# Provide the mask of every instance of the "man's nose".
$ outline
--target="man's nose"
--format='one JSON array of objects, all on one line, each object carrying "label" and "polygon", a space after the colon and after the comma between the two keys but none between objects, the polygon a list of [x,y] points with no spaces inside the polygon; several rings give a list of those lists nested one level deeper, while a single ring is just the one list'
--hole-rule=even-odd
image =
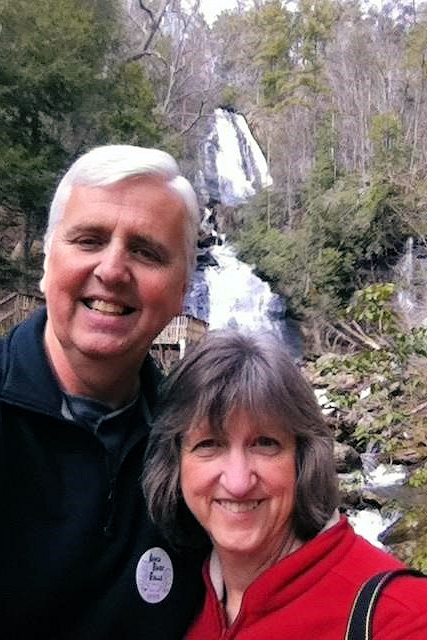
[{"label": "man's nose", "polygon": [[255,485],[257,481],[257,473],[249,452],[245,450],[232,451],[224,458],[223,467],[221,472],[220,481],[223,487],[232,495],[237,498],[245,496]]},{"label": "man's nose", "polygon": [[102,250],[99,255],[99,260],[97,265],[94,270],[94,274],[105,284],[110,285],[118,283],[126,283],[130,281],[130,273],[127,261],[127,253],[125,249],[118,244],[111,243]]}]

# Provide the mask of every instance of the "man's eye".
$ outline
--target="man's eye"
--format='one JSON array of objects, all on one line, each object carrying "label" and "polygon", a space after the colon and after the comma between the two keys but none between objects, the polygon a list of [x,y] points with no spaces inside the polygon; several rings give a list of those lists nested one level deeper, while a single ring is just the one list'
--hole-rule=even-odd
[{"label": "man's eye", "polygon": [[149,243],[135,241],[130,243],[129,248],[130,253],[137,259],[146,262],[154,264],[163,264],[167,262],[167,257],[163,252],[161,247],[154,246],[153,244]]},{"label": "man's eye", "polygon": [[100,238],[89,236],[82,236],[84,237],[79,237],[73,240],[73,244],[77,245],[83,249],[89,250],[97,248],[102,245],[102,241]]},{"label": "man's eye", "polygon": [[150,249],[144,247],[140,248],[133,249],[133,254],[137,256],[140,259],[158,264],[161,264],[163,261],[162,256],[159,255],[159,253]]}]

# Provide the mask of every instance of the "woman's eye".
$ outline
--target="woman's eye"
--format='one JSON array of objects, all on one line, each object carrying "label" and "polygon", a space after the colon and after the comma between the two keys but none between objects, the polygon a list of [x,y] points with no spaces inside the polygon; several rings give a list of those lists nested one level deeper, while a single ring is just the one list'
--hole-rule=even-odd
[{"label": "woman's eye", "polygon": [[221,445],[219,441],[213,438],[206,438],[198,442],[192,447],[192,451],[204,455],[202,454],[208,455],[214,451],[216,451]]},{"label": "woman's eye", "polygon": [[209,448],[215,446],[216,446],[216,441],[212,438],[208,439],[205,439],[201,441],[196,444],[196,448]]},{"label": "woman's eye", "polygon": [[281,447],[279,441],[274,438],[266,436],[260,436],[254,441],[254,446],[263,450],[267,452],[277,452]]}]

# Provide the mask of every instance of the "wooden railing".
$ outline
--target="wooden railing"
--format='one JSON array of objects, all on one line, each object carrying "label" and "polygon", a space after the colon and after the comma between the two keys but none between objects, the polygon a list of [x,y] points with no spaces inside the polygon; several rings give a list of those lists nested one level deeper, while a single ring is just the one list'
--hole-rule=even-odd
[{"label": "wooden railing", "polygon": [[170,345],[175,344],[179,344],[183,340],[189,343],[193,343],[197,342],[203,337],[207,330],[207,323],[188,315],[181,315],[173,318],[170,322],[157,337],[154,341],[154,344],[166,344]]},{"label": "wooden railing", "polygon": [[186,351],[187,347],[200,341],[208,330],[208,324],[200,320],[188,315],[182,315],[174,318],[157,337],[154,341],[150,352],[164,372],[168,373],[174,364],[184,356]]}]

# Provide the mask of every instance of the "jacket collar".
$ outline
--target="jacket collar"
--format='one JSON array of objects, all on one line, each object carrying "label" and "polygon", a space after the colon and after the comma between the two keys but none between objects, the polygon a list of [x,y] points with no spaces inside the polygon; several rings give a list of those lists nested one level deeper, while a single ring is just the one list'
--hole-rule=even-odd
[{"label": "jacket collar", "polygon": [[[45,326],[47,317],[46,308],[41,306],[30,318],[14,328],[7,338],[0,343],[0,351],[3,382],[0,396],[3,401],[36,410],[59,417],[62,415],[63,397],[62,391],[50,366],[43,344]],[[143,362],[140,373],[142,394],[151,410],[157,398],[157,388],[162,376],[149,354]]]}]

